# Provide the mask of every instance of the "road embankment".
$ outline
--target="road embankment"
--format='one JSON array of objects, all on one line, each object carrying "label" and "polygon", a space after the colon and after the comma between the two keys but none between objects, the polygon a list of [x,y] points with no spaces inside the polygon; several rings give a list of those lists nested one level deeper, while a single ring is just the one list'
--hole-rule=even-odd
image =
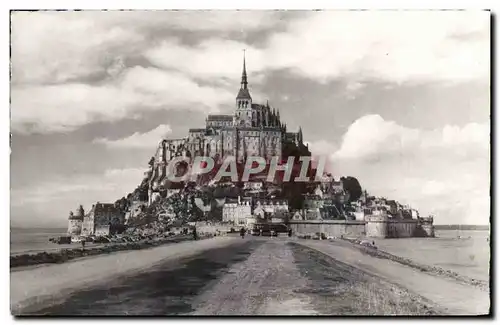
[{"label": "road embankment", "polygon": [[[118,243],[105,244],[88,247],[84,249],[80,247],[76,248],[68,248],[47,252],[42,252],[34,254],[19,254],[10,256],[10,268],[12,269],[43,264],[61,264],[75,259],[113,253],[121,251],[141,250],[168,244],[178,243],[186,241],[193,240],[192,235],[186,235],[184,236],[180,236],[159,238],[148,240],[144,240],[136,242]],[[208,235],[207,236],[203,236],[199,239],[205,239],[213,237]]]},{"label": "road embankment", "polygon": [[489,282],[487,281],[476,279],[463,275],[459,274],[456,272],[448,270],[438,267],[415,262],[414,260],[392,254],[383,250],[373,248],[360,245],[352,240],[345,240],[348,242],[364,254],[366,254],[376,258],[385,259],[402,264],[403,265],[411,267],[419,271],[438,276],[446,277],[467,285],[474,286],[487,291],[489,290]]},{"label": "road embankment", "polygon": [[166,245],[139,251],[126,251],[26,270],[11,272],[11,308],[13,314],[32,315],[210,315],[475,315],[488,314],[490,299],[487,291],[442,275],[429,273],[394,261],[367,254],[346,241],[318,241],[289,238],[252,237],[243,239],[236,237],[217,237],[207,240]]},{"label": "road embankment", "polygon": [[40,306],[48,302],[52,303],[73,292],[85,287],[104,284],[113,279],[133,273],[144,271],[157,264],[166,260],[192,256],[208,250],[229,245],[238,239],[233,237],[214,237],[209,239],[194,241],[187,241],[174,244],[168,244],[148,249],[116,252],[112,254],[101,255],[90,258],[77,259],[60,264],[48,264],[40,267],[10,272],[11,312],[16,315],[29,306]]},{"label": "road embankment", "polygon": [[441,315],[445,313],[435,303],[396,285],[332,258],[314,249],[298,244],[288,239],[268,239],[245,260],[232,266],[216,283],[201,294],[192,302],[194,311],[190,315],[358,315]]},{"label": "road embankment", "polygon": [[377,257],[373,254],[369,254],[349,243],[341,240],[337,241],[325,241],[297,240],[298,244],[314,249],[339,261],[361,270],[402,288],[436,303],[448,314],[455,315],[485,315],[489,313],[490,305],[489,291],[473,285],[464,283],[443,275],[424,272],[419,269],[389,259]]},{"label": "road embankment", "polygon": [[290,243],[297,266],[301,275],[308,280],[305,288],[301,289],[300,293],[308,295],[318,314],[325,315],[331,314],[338,315],[413,315],[426,316],[447,314],[444,310],[436,303],[399,285],[390,282],[381,277],[368,272],[363,269],[352,266],[310,247],[294,243]]}]

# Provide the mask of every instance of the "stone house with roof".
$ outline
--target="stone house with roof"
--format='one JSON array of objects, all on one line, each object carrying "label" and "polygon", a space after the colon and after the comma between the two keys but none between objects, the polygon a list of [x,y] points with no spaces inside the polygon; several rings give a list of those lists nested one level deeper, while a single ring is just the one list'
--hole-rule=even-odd
[{"label": "stone house with roof", "polygon": [[99,236],[110,235],[120,232],[124,230],[125,218],[125,214],[113,204],[109,203],[100,203],[98,201],[84,218],[82,226],[82,235],[88,236],[93,235]]}]

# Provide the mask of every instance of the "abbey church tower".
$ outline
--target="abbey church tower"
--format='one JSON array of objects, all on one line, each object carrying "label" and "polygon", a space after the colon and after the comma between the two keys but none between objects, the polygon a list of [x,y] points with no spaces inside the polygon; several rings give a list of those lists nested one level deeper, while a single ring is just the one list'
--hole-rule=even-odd
[{"label": "abbey church tower", "polygon": [[240,87],[240,89],[236,98],[236,108],[234,124],[235,126],[244,127],[252,127],[252,99],[249,92],[248,87],[247,75],[246,70],[246,61],[244,55],[243,62],[243,69]]}]

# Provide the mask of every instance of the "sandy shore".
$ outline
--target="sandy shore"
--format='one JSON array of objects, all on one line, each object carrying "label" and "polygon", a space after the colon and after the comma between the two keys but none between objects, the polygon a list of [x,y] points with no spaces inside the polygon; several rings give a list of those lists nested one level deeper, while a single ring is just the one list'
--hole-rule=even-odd
[{"label": "sandy shore", "polygon": [[447,314],[460,315],[481,315],[488,314],[490,306],[489,290],[468,284],[462,283],[443,275],[432,274],[428,274],[411,267],[386,259],[381,259],[371,255],[364,253],[348,243],[341,241],[322,241],[300,240],[299,244],[315,249],[340,261],[363,270],[397,285],[406,288],[415,293],[431,301],[438,303],[441,307],[445,309]]},{"label": "sandy shore", "polygon": [[91,258],[80,259],[61,264],[50,265],[10,273],[11,312],[17,314],[29,305],[38,307],[48,302],[53,302],[81,288],[101,284],[111,279],[147,269],[164,260],[190,256],[204,251],[227,245],[238,238],[231,237],[217,237],[198,241],[191,241],[174,244],[169,244],[145,250],[135,251],[122,251],[107,255],[96,256]]},{"label": "sandy shore", "polygon": [[[375,249],[354,243],[350,243],[363,253],[377,258],[386,259],[411,267],[419,271],[442,277],[446,277],[461,283],[478,287],[484,290],[489,290],[489,281],[470,277],[441,267],[426,264],[425,262],[418,262],[414,259],[393,254],[381,249]],[[418,260],[420,261],[425,260],[425,258],[419,256]],[[337,244],[341,244],[339,241]]]}]

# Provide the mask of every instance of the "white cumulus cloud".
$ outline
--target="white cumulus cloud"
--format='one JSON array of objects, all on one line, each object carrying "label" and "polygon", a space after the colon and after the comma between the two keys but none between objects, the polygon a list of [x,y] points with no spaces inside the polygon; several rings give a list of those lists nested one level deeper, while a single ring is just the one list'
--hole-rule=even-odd
[{"label": "white cumulus cloud", "polygon": [[272,35],[269,41],[266,56],[268,66],[286,67],[303,76],[322,81],[345,75],[361,78],[375,78],[394,82],[438,80],[457,81],[481,79],[486,82],[489,77],[490,37],[489,32],[490,14],[485,11],[324,11],[312,12],[304,19],[292,21],[287,31]]},{"label": "white cumulus cloud", "polygon": [[470,123],[462,126],[448,125],[438,129],[431,130],[407,128],[392,121],[387,121],[378,115],[366,115],[355,121],[343,136],[339,149],[330,156],[332,163],[330,167],[336,177],[347,175],[357,177],[363,187],[374,195],[391,197],[418,208],[424,214],[436,213],[437,223],[449,223],[487,224],[489,220],[490,157],[489,144],[489,124]]},{"label": "white cumulus cloud", "polygon": [[164,138],[173,131],[171,130],[169,125],[159,125],[158,127],[148,132],[142,133],[136,132],[128,137],[116,140],[111,140],[104,138],[99,138],[94,140],[94,143],[100,143],[112,148],[150,148],[156,146],[160,140]]},{"label": "white cumulus cloud", "polygon": [[379,115],[367,115],[360,118],[353,123],[343,137],[341,147],[334,155],[337,158],[352,158],[381,157],[388,154],[401,155],[399,154],[417,153],[418,150],[427,149],[433,149],[438,150],[446,148],[451,149],[454,153],[459,155],[472,153],[478,150],[488,151],[489,145],[489,125],[485,124],[470,123],[462,127],[451,125],[447,125],[442,128],[431,130],[412,129],[399,125],[393,121],[386,121]]},{"label": "white cumulus cloud", "polygon": [[[12,128],[19,132],[56,132],[72,130],[90,122],[119,120],[149,109],[169,109],[175,105],[208,111],[217,111],[221,105],[231,105],[234,101],[234,83],[240,76],[242,50],[246,48],[250,82],[259,82],[271,71],[287,70],[300,77],[323,83],[340,78],[354,80],[345,88],[352,99],[361,91],[366,79],[388,82],[450,82],[473,81],[488,82],[490,67],[490,14],[485,11],[318,11],[314,12],[224,11],[94,12],[19,12],[12,15]],[[261,40],[252,44],[235,34],[262,31]],[[205,33],[199,42],[188,42],[180,37],[188,33]],[[148,61],[158,68],[126,65],[127,59]]]},{"label": "white cumulus cloud", "polygon": [[[241,64],[241,50],[246,47],[249,71],[257,75],[264,71],[286,69],[297,75],[321,82],[347,76],[358,80],[371,79],[393,82],[460,81],[480,80],[486,83],[489,79],[490,56],[489,13],[484,11],[322,11],[304,13],[303,18],[290,20],[284,30],[270,34],[262,47],[237,41],[211,37],[194,46],[188,46],[175,39],[169,39],[146,50],[145,55],[155,63],[165,67],[178,69],[199,78],[238,78],[240,73],[233,68]],[[355,81],[346,86],[352,97],[363,87],[363,82]]]},{"label": "white cumulus cloud", "polygon": [[12,122],[13,129],[19,132],[53,132],[70,131],[88,123],[98,121],[114,121],[133,116],[138,112],[152,110],[167,110],[177,108],[187,108],[207,112],[216,112],[223,106],[233,102],[234,93],[224,89],[201,85],[181,74],[152,68],[134,67],[122,72],[119,78],[109,83],[98,85],[90,85],[83,83],[70,83],[51,85],[26,85],[13,87],[11,92]]}]

